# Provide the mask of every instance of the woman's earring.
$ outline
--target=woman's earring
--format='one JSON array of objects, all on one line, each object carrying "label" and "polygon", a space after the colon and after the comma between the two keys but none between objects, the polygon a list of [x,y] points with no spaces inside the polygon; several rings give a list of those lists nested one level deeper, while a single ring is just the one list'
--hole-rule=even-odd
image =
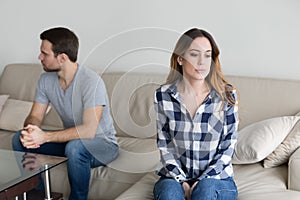
[{"label": "woman's earring", "polygon": [[182,66],[182,58],[180,57],[178,57],[177,61],[180,66]]}]

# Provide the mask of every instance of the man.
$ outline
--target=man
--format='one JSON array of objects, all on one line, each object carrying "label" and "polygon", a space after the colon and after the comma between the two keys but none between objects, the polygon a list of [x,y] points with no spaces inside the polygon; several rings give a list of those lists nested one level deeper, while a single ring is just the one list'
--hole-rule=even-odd
[{"label": "man", "polygon": [[[46,73],[42,74],[38,82],[35,99],[34,103],[30,112],[24,123],[24,129],[16,133],[13,139],[13,150],[60,156],[66,156],[68,160],[67,164],[68,174],[71,190],[69,199],[73,200],[80,199],[87,199],[89,186],[90,174],[90,168],[106,165],[115,159],[118,154],[118,146],[113,125],[113,121],[110,114],[109,103],[104,82],[95,72],[78,64],[77,57],[79,44],[77,36],[73,32],[66,28],[59,27],[47,30],[40,34],[41,44],[39,58]],[[64,130],[54,131],[45,131],[40,128],[49,103],[55,108],[63,122]]]}]

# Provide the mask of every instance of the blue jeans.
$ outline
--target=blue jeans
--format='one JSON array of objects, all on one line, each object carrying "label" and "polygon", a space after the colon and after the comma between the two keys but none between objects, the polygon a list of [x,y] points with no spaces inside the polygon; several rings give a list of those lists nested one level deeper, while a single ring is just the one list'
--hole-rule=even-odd
[{"label": "blue jeans", "polygon": [[71,191],[69,198],[71,200],[86,200],[88,196],[90,177],[90,169],[95,167],[104,166],[114,160],[117,156],[119,147],[115,144],[104,139],[99,137],[89,140],[81,139],[83,140],[73,140],[66,143],[47,143],[43,144],[40,148],[36,149],[28,149],[24,147],[20,141],[20,137],[21,131],[18,131],[14,136],[12,140],[13,150],[18,151],[37,153],[49,155],[62,156],[66,156],[68,159],[67,163],[68,175]]},{"label": "blue jeans", "polygon": [[[199,181],[193,190],[191,196],[191,200],[235,200],[238,194],[236,186],[234,180],[231,178],[221,180],[210,178],[206,178]],[[171,178],[161,177],[157,182],[154,187],[153,191],[155,200],[184,200],[184,191],[182,185],[175,180]]]}]

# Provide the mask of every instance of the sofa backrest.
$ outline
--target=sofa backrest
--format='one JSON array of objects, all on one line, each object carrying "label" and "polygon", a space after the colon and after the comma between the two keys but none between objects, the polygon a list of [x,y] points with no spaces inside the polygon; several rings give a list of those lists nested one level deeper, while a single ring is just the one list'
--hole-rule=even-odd
[{"label": "sofa backrest", "polygon": [[9,94],[11,99],[16,99],[26,101],[33,101],[38,78],[43,71],[42,66],[38,64],[8,64],[4,69],[1,75],[0,82],[0,94]]},{"label": "sofa backrest", "polygon": [[294,115],[300,112],[300,80],[289,80],[269,78],[255,77],[227,76],[228,80],[236,86],[240,94],[240,104],[239,108],[240,122],[239,127],[240,129],[248,125],[261,120],[270,118],[283,116]]},{"label": "sofa backrest", "polygon": [[145,138],[156,137],[156,116],[154,108],[154,91],[166,80],[166,75],[161,74],[137,73],[116,73],[112,72],[103,74],[102,77],[105,82],[110,100],[112,117],[113,116],[118,136],[127,136]]},{"label": "sofa backrest", "polygon": [[[0,77],[0,94],[9,94],[11,99],[15,99],[25,101],[33,101],[35,96],[35,92],[38,80],[43,71],[41,64],[33,63],[16,63],[12,64],[8,64],[4,69]],[[63,128],[62,122],[54,108],[52,108],[45,118],[43,123],[46,128],[59,129]]]},{"label": "sofa backrest", "polygon": [[[154,93],[155,89],[166,80],[166,74],[148,73],[138,73],[108,72],[101,75],[105,82],[110,100],[111,110],[118,136],[138,137],[143,138],[152,137],[156,137],[155,119],[156,119],[153,105]],[[233,76],[227,76],[227,78],[232,84],[236,86],[240,94],[240,129],[254,122],[269,118],[278,116],[293,115],[300,111],[300,84],[300,80],[285,80],[264,78]],[[10,94],[12,98],[28,101],[32,101],[34,98],[36,84],[40,74],[43,72],[41,65],[37,64],[11,64],[6,66],[0,78],[0,94]],[[44,122],[47,125],[61,127],[61,123],[55,110],[52,108]]]}]

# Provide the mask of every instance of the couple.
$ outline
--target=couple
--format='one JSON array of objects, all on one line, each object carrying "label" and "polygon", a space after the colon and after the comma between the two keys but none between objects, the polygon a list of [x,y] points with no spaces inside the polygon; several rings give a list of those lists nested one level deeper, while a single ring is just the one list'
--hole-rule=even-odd
[{"label": "couple", "polygon": [[[197,29],[191,29],[182,35],[178,41],[171,58],[171,69],[166,83],[156,91],[154,100],[157,116],[158,147],[161,154],[161,168],[157,171],[161,177],[154,187],[154,199],[210,199],[213,195],[217,199],[235,199],[237,195],[237,189],[232,178],[233,174],[231,163],[231,159],[236,141],[238,120],[237,111],[237,98],[235,89],[223,77],[218,59],[219,51],[215,42],[210,34],[203,30]],[[13,138],[13,150],[68,157],[67,167],[71,191],[69,199],[87,199],[89,187],[90,168],[107,165],[117,157],[119,147],[115,135],[115,131],[110,113],[109,104],[104,82],[95,72],[77,64],[77,58],[79,42],[77,36],[68,29],[59,27],[47,30],[40,34],[41,44],[39,57],[46,73],[42,74],[38,82],[34,104],[24,123],[24,128],[15,134]],[[50,102],[54,106],[64,124],[64,130],[56,131],[44,131],[40,127]]]}]

